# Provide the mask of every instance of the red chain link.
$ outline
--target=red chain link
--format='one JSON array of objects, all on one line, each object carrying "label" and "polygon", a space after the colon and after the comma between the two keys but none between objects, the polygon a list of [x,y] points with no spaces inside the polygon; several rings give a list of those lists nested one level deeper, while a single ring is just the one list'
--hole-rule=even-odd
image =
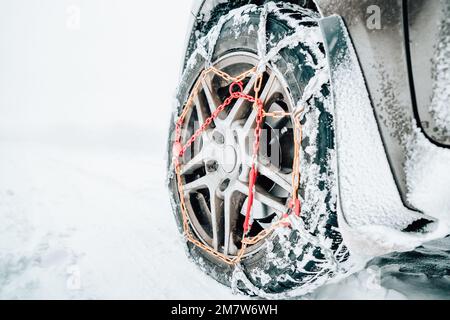
[{"label": "red chain link", "polygon": [[[263,117],[263,104],[260,99],[256,99],[257,111],[256,121],[256,125],[254,133],[255,140],[253,144],[253,153],[252,166],[251,170],[249,174],[249,191],[247,203],[247,208],[246,215],[243,227],[244,231],[246,235],[251,228],[250,220],[252,204],[253,204],[256,180],[257,176],[256,159],[255,159],[259,152],[260,140],[262,127]],[[252,101],[255,101],[254,97]]]}]

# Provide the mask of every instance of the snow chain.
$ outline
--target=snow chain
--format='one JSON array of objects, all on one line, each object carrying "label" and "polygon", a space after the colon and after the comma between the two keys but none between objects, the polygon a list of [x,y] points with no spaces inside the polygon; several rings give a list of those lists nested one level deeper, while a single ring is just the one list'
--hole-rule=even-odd
[{"label": "snow chain", "polygon": [[[301,210],[301,205],[298,196],[298,190],[300,183],[300,157],[299,153],[302,137],[302,127],[299,119],[301,111],[295,114],[279,111],[269,113],[264,111],[263,103],[259,97],[262,84],[262,74],[258,74],[254,86],[254,96],[243,93],[243,80],[249,76],[257,74],[256,66],[236,77],[230,75],[214,67],[209,67],[203,71],[190,94],[186,103],[176,123],[175,138],[173,145],[173,164],[175,169],[183,223],[183,229],[186,240],[220,260],[229,265],[236,265],[241,261],[247,246],[255,244],[268,236],[277,228],[290,226],[289,215],[292,211],[299,217]],[[211,248],[200,241],[193,235],[189,226],[189,219],[186,207],[184,192],[181,176],[181,165],[179,160],[190,146],[194,143],[209,126],[214,119],[228,106],[236,99],[244,99],[252,103],[257,113],[254,135],[255,139],[253,146],[252,165],[249,175],[249,190],[244,227],[244,231],[241,248],[236,256],[232,258]],[[280,118],[293,115],[294,129],[294,152],[291,199],[288,212],[278,221],[269,228],[263,230],[254,237],[247,237],[251,228],[250,221],[257,174],[257,160],[260,142],[261,128],[265,117]],[[181,140],[181,133],[183,124],[196,96],[198,95],[201,83],[209,73],[213,73],[230,83],[229,90],[230,95],[193,134],[183,146]],[[237,87],[240,91],[233,91]]]}]

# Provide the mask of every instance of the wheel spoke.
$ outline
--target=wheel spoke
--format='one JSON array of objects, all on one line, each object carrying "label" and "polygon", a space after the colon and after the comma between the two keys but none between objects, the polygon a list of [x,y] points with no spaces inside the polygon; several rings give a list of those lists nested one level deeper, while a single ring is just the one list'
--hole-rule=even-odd
[{"label": "wheel spoke", "polygon": [[270,98],[273,94],[275,92],[276,84],[276,78],[274,74],[275,73],[272,73],[266,83],[261,93],[260,98],[262,100],[263,104],[267,102],[268,98]]},{"label": "wheel spoke", "polygon": [[197,112],[198,120],[199,127],[204,123],[208,116],[204,110],[205,110],[203,103],[200,100],[199,95],[197,95],[194,97],[194,101],[196,112]]},{"label": "wheel spoke", "polygon": [[210,212],[212,229],[213,237],[213,247],[217,252],[218,248],[218,243],[219,237],[218,237],[220,210],[220,202],[216,195],[215,189],[209,189],[210,195]]},{"label": "wheel spoke", "polygon": [[217,96],[218,95],[213,94],[210,86],[204,78],[202,81],[202,87],[206,96],[209,107],[210,112],[211,114],[217,109],[220,104],[220,102]]},{"label": "wheel spoke", "polygon": [[289,176],[290,175],[284,174],[277,169],[273,164],[265,165],[259,164],[258,169],[259,173],[263,175],[282,188],[288,192],[292,192],[291,180]]},{"label": "wheel spoke", "polygon": [[[260,98],[264,104],[266,103],[268,99],[273,93],[273,89],[276,78],[274,74],[271,74],[262,91]],[[256,116],[257,116],[257,112],[253,109],[251,113],[243,126],[243,134],[247,136],[252,137],[252,133],[255,126]]]},{"label": "wheel spoke", "polygon": [[201,152],[200,150],[197,154],[182,166],[181,174],[191,173],[192,171],[201,167],[204,165],[204,161],[205,161],[202,150]]},{"label": "wheel spoke", "polygon": [[235,211],[233,207],[233,200],[232,202],[233,192],[231,191],[225,193],[224,202],[224,254],[229,255],[227,254],[232,254],[236,253],[236,249],[233,240],[233,227],[234,229],[233,223],[235,219]]},{"label": "wheel spoke", "polygon": [[[187,129],[189,128],[187,128],[182,132],[181,139],[181,140],[183,144],[186,143],[192,133],[189,131],[192,131]],[[185,120],[184,118],[183,126],[188,126],[189,123],[193,113],[192,108],[187,114]]]},{"label": "wheel spoke", "polygon": [[218,186],[218,181],[220,178],[216,172],[212,173],[210,173],[203,176],[193,181],[188,183],[183,186],[185,194],[186,193],[190,193],[188,192],[196,191],[203,188],[214,189]]},{"label": "wheel spoke", "polygon": [[[186,116],[185,123],[190,123],[195,111],[198,121],[195,121],[193,126],[192,131],[188,130],[184,130],[182,137],[183,144],[187,142],[187,141],[198,128],[204,123],[206,119],[209,115],[205,111],[205,107],[203,102],[203,105],[200,99],[197,94],[194,98],[194,104],[190,111]],[[193,144],[193,151],[191,148],[187,148],[185,156],[188,158],[192,158],[192,153],[197,155],[201,153],[201,149],[202,145],[204,145],[209,141],[208,130],[205,130],[200,136],[200,137],[195,140]]]},{"label": "wheel spoke", "polygon": [[251,137],[249,136],[252,134],[255,124],[257,113],[253,108],[252,111],[248,118],[247,119],[242,129],[242,134],[245,136]]},{"label": "wheel spoke", "polygon": [[[281,203],[268,193],[266,191],[256,187],[254,196],[256,200],[257,200],[263,204],[271,208],[275,211],[279,213],[284,213],[285,209],[285,205]],[[245,184],[241,182],[237,181],[236,184],[236,190],[248,196],[248,186]]]}]

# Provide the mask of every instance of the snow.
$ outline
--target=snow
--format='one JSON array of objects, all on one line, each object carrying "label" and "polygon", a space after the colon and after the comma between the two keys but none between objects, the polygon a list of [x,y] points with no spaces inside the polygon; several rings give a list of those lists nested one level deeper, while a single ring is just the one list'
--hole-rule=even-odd
[{"label": "snow", "polygon": [[[69,4],[79,7],[81,24],[78,29],[66,28],[67,2],[54,0],[37,3],[33,1],[1,1],[0,6],[0,69],[0,245],[0,299],[19,298],[97,299],[130,298],[180,299],[237,298],[226,288],[207,277],[187,258],[172,214],[165,184],[166,164],[165,155],[171,100],[178,75],[190,6],[189,2],[155,4],[147,1],[74,1]],[[168,28],[164,12],[169,12],[180,28]]]},{"label": "snow", "polygon": [[236,298],[230,291],[207,277],[192,263],[186,258],[164,189],[165,162],[161,155],[144,148],[137,150],[68,147],[42,143],[1,141],[0,146],[0,218],[2,222],[0,236],[0,298],[42,298],[107,299],[126,298],[184,299],[191,298],[206,299],[213,297]]},{"label": "snow", "polygon": [[450,132],[450,109],[449,105],[450,97],[450,19],[449,15],[450,11],[450,3],[443,4],[444,11],[442,19],[439,23],[440,27],[439,42],[436,46],[435,51],[435,55],[433,61],[435,65],[433,72],[433,94],[430,106],[430,111],[438,127],[445,132]]},{"label": "snow", "polygon": [[[439,238],[448,234],[450,230],[445,222],[440,221],[436,222],[435,228],[426,233],[406,233],[401,231],[413,222],[424,216],[404,207],[392,176],[373,112],[356,56],[351,43],[348,43],[349,51],[333,69],[332,74],[332,83],[335,93],[334,97],[337,140],[340,218],[339,222],[346,242],[354,258],[358,255],[369,258],[394,251],[405,251],[412,250],[423,242]],[[447,162],[441,156],[438,161],[444,166]],[[416,182],[421,185],[421,181]]]},{"label": "snow", "polygon": [[[152,3],[143,0],[110,2],[102,1],[72,1],[81,8],[80,30],[68,30],[65,25],[66,4],[58,0],[39,2],[0,2],[0,19],[5,27],[0,29],[0,184],[0,299],[229,299],[245,299],[205,275],[187,257],[172,214],[166,188],[166,135],[171,109],[171,98],[182,52],[190,3]],[[305,297],[309,299],[348,298],[409,298],[407,284],[380,286],[377,279],[377,270],[372,267],[346,279],[332,283]],[[165,13],[170,9],[172,19],[180,24],[180,28],[168,28]]]},{"label": "snow", "polygon": [[[123,148],[103,148],[86,144],[81,147],[35,142],[9,141],[0,142],[0,227],[0,299],[16,298],[87,299],[144,299],[239,299],[245,297],[233,295],[230,289],[219,284],[202,273],[185,255],[170,209],[164,186],[165,172],[165,162],[158,153],[153,153],[144,147],[134,150]],[[373,284],[373,275],[370,269],[335,284],[331,284],[306,297],[308,299],[351,298],[406,298],[405,294]],[[156,134],[154,142],[163,138]]]},{"label": "snow", "polygon": [[450,230],[450,197],[448,196],[450,188],[450,178],[448,171],[450,160],[450,153],[446,149],[432,145],[414,123],[414,131],[409,138],[408,147],[408,155],[405,167],[407,177],[408,199],[412,205],[423,210],[427,214],[440,220],[441,229]]}]

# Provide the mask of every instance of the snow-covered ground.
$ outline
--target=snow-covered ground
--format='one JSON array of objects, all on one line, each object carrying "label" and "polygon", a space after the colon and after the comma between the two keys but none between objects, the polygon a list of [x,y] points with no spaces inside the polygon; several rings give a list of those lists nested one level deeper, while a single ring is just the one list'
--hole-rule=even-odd
[{"label": "snow-covered ground", "polygon": [[39,143],[11,142],[2,141],[0,145],[0,298],[159,298],[191,298],[232,297],[228,290],[207,278],[192,264],[187,261],[171,214],[167,193],[164,187],[164,164],[161,152],[155,153],[131,150],[51,146]]},{"label": "snow-covered ground", "polygon": [[[31,298],[110,299],[115,298],[136,299],[228,299],[245,297],[232,295],[230,290],[207,277],[186,257],[170,210],[167,192],[164,187],[165,179],[165,161],[159,147],[156,151],[151,146],[163,147],[159,140],[165,136],[150,133],[140,137],[149,142],[148,147],[134,148],[123,146],[99,146],[86,141],[85,145],[62,145],[54,141],[50,143],[1,139],[0,149],[0,299],[17,298]],[[367,269],[336,284],[330,284],[305,299],[354,299],[450,298],[450,267],[449,240],[409,254],[395,255],[377,261]]]},{"label": "snow-covered ground", "polygon": [[[0,2],[0,176],[0,299],[19,298],[138,299],[217,299],[246,298],[232,295],[230,290],[207,277],[186,257],[169,205],[168,192],[165,188],[165,149],[172,94],[177,80],[190,5],[189,1],[168,1],[157,3],[145,0],[52,0],[42,1],[11,0]],[[449,298],[450,286],[449,241],[442,241],[409,254],[395,255],[377,260],[365,270],[338,283],[328,285],[304,298],[315,299],[344,298]]]}]

